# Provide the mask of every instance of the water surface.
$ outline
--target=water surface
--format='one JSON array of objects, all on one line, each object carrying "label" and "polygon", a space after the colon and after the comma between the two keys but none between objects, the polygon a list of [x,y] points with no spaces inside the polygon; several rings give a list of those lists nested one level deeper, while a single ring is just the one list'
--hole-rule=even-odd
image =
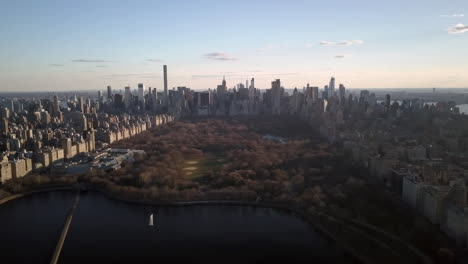
[{"label": "water surface", "polygon": [[[199,263],[316,263],[345,262],[343,254],[331,243],[316,233],[313,228],[300,218],[286,211],[248,206],[222,205],[211,205],[168,207],[157,207],[126,203],[112,199],[95,192],[82,193],[58,263],[177,263],[184,262]],[[0,221],[2,228],[0,244],[0,253],[6,263],[49,263],[68,211],[74,197],[74,192],[51,192],[26,197],[0,206]],[[154,227],[148,225],[150,213],[154,213]]]}]

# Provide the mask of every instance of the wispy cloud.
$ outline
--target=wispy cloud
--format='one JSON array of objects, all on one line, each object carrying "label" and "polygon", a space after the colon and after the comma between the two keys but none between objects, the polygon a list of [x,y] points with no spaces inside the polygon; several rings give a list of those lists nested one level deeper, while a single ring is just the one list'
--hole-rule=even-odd
[{"label": "wispy cloud", "polygon": [[106,68],[109,66],[107,65],[96,65],[96,67],[101,68]]},{"label": "wispy cloud", "polygon": [[325,46],[347,46],[360,45],[364,44],[364,41],[360,40],[344,40],[342,41],[337,41],[339,42],[331,41],[323,41],[319,42],[320,45]]},{"label": "wispy cloud", "polygon": [[466,16],[463,14],[442,14],[444,15],[440,15],[440,17],[447,18],[458,18]]},{"label": "wispy cloud", "polygon": [[72,61],[72,62],[76,62],[89,63],[112,63],[117,61],[108,60],[92,59],[75,59],[73,60]]},{"label": "wispy cloud", "polygon": [[159,59],[148,59],[145,61],[152,62],[163,62],[163,60]]},{"label": "wispy cloud", "polygon": [[210,60],[226,61],[230,61],[237,60],[237,58],[231,56],[225,53],[219,52],[214,52],[212,53],[204,54],[203,57]]},{"label": "wispy cloud", "polygon": [[448,29],[447,28],[448,33],[453,34],[459,34],[463,33],[468,32],[468,26],[460,23],[456,25]]},{"label": "wispy cloud", "polygon": [[49,64],[49,66],[56,67],[62,67],[66,65],[62,64]]},{"label": "wispy cloud", "polygon": [[338,59],[342,59],[346,57],[345,55],[335,55],[334,58]]}]

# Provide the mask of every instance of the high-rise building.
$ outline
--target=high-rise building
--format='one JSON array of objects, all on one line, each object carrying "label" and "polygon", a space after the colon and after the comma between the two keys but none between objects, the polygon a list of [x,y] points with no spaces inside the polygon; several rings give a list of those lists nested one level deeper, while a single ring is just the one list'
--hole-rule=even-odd
[{"label": "high-rise building", "polygon": [[83,113],[84,111],[84,104],[83,100],[84,101],[83,97],[79,97],[78,100],[78,107],[79,111]]},{"label": "high-rise building", "polygon": [[390,110],[390,106],[391,98],[390,94],[388,94],[386,95],[386,99],[385,106],[386,112],[389,112]]},{"label": "high-rise building", "polygon": [[130,106],[132,99],[132,95],[130,86],[126,86],[125,88],[124,99],[125,104],[125,108],[128,108]]},{"label": "high-rise building", "polygon": [[339,84],[339,98],[341,101],[344,97],[345,99],[346,90],[344,85],[343,84]]},{"label": "high-rise building", "polygon": [[319,99],[319,88],[317,87],[311,87],[312,99],[314,102]]},{"label": "high-rise building", "polygon": [[60,112],[60,107],[58,97],[56,94],[53,99],[54,100],[53,105],[53,114],[56,115]]},{"label": "high-rise building", "polygon": [[216,90],[218,98],[219,99],[221,100],[224,99],[224,96],[227,91],[226,80],[225,81],[225,76],[223,76],[223,79],[222,84],[217,86],[217,90]]},{"label": "high-rise building", "polygon": [[250,84],[252,89],[255,89],[255,84],[254,86],[255,79],[253,78],[252,77],[251,82]]},{"label": "high-rise building", "polygon": [[1,118],[0,123],[0,128],[1,132],[3,135],[7,135],[9,131],[9,123],[7,118]]},{"label": "high-rise building", "polygon": [[102,91],[98,91],[98,99],[101,104],[103,100],[103,92]]},{"label": "high-rise building", "polygon": [[144,87],[143,83],[139,83],[138,86],[138,100],[139,102],[143,102],[144,100]]},{"label": "high-rise building", "polygon": [[330,96],[330,97],[334,95],[335,89],[335,78],[333,77],[331,77],[331,79],[329,83],[329,91],[328,96]]},{"label": "high-rise building", "polygon": [[272,107],[272,112],[274,115],[278,115],[280,114],[281,92],[281,86],[280,79],[276,79],[278,80],[273,81],[271,85]]},{"label": "high-rise building", "polygon": [[163,65],[164,88],[164,97],[166,98],[164,98],[166,105],[168,101],[168,88],[167,71],[167,65]]},{"label": "high-rise building", "polygon": [[112,90],[111,86],[107,86],[107,97],[108,101],[111,100],[112,100]]}]

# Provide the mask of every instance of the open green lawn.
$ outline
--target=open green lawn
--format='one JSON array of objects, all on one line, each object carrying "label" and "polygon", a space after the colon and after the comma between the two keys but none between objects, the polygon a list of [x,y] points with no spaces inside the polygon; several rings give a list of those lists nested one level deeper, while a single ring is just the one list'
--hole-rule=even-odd
[{"label": "open green lawn", "polygon": [[193,179],[204,175],[212,171],[219,169],[224,163],[226,159],[222,155],[218,154],[206,154],[199,157],[188,157],[184,162],[182,166],[182,170],[184,171],[186,179]]}]

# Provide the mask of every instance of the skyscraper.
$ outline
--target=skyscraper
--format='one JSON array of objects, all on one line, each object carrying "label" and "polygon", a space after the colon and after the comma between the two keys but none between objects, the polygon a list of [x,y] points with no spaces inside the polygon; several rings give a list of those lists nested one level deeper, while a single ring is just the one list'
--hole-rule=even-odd
[{"label": "skyscraper", "polygon": [[124,99],[125,104],[125,108],[128,108],[130,106],[131,102],[131,98],[132,96],[130,86],[126,86],[125,88]]},{"label": "skyscraper", "polygon": [[335,78],[333,77],[331,77],[331,79],[329,83],[329,91],[328,96],[330,96],[330,97],[334,95],[335,89]]},{"label": "skyscraper", "polygon": [[167,71],[167,65],[163,65],[164,82],[164,97],[165,97],[164,99],[167,104],[168,99],[167,101],[168,95],[168,88]]},{"label": "skyscraper", "polygon": [[339,98],[341,101],[344,97],[345,99],[345,96],[346,90],[344,85],[342,84],[340,84],[339,87]]},{"label": "skyscraper", "polygon": [[278,115],[280,114],[281,90],[281,83],[279,78],[271,83],[271,87],[272,105],[272,112],[274,115]]},{"label": "skyscraper", "polygon": [[56,94],[53,98],[53,114],[55,115],[59,114],[57,113],[60,112],[60,108],[58,96]]},{"label": "skyscraper", "polygon": [[107,97],[108,101],[112,99],[112,90],[111,86],[107,86]]},{"label": "skyscraper", "polygon": [[78,106],[79,111],[83,113],[84,111],[84,104],[83,100],[85,100],[81,97],[78,98],[78,103],[77,108]]},{"label": "skyscraper", "polygon": [[138,100],[139,102],[143,102],[144,100],[144,87],[143,83],[139,83],[138,86]]}]

